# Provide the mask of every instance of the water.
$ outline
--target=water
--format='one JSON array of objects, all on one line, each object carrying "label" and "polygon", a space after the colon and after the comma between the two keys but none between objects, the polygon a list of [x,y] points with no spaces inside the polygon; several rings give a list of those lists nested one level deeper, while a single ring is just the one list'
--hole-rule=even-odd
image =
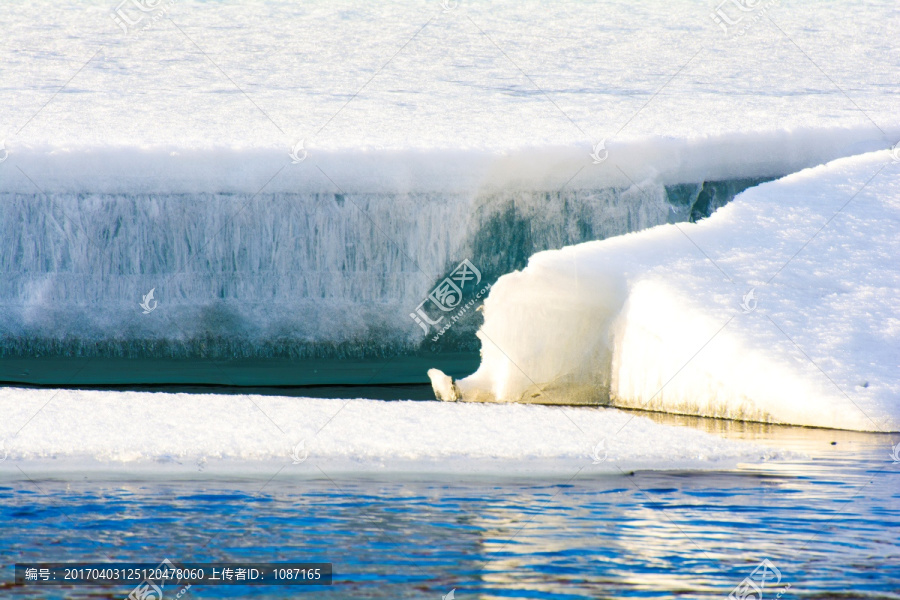
[{"label": "water", "polygon": [[[7,357],[0,358],[0,382],[35,382],[39,385],[74,387],[82,386],[103,389],[142,389],[149,386],[159,390],[177,391],[191,385],[210,393],[263,393],[254,390],[268,389],[269,393],[322,397],[306,386],[368,386],[336,397],[358,397],[362,393],[372,393],[371,386],[423,384],[427,387],[429,400],[434,398],[426,373],[428,369],[436,366],[459,378],[474,371],[479,365],[478,350],[470,352],[450,352],[417,356],[397,356],[382,358],[309,359],[303,360],[281,358],[207,359],[198,358],[182,359],[154,357],[138,358],[47,356]],[[400,395],[396,399],[421,397]],[[376,392],[368,397],[383,398]]]},{"label": "water", "polygon": [[[801,428],[763,426],[655,415],[656,419],[743,439],[772,443],[806,453],[807,457],[762,467],[744,466],[728,473],[644,472],[600,476],[574,471],[554,479],[442,478],[428,475],[370,478],[322,475],[301,481],[261,471],[257,478],[165,481],[92,480],[79,474],[65,481],[18,478],[4,482],[0,491],[0,557],[8,583],[14,561],[90,560],[143,561],[318,561],[334,563],[333,587],[298,588],[193,586],[189,598],[290,598],[304,594],[327,598],[437,598],[455,588],[457,598],[724,598],[765,557],[783,574],[780,586],[764,590],[768,599],[790,583],[786,598],[897,598],[900,590],[900,465],[891,465],[888,436]],[[128,588],[13,588],[4,582],[2,595],[20,598],[122,598]]]}]

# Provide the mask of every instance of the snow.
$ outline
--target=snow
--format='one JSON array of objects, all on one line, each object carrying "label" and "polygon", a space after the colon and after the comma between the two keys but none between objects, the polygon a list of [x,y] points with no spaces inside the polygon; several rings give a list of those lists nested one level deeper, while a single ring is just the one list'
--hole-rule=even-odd
[{"label": "snow", "polygon": [[[834,161],[749,189],[708,219],[692,224],[663,225],[646,231],[533,255],[526,269],[501,277],[485,300],[481,366],[475,374],[454,383],[463,401],[602,403],[708,416],[871,431],[900,431],[900,267],[900,163],[886,150]],[[446,396],[447,382],[442,383],[438,394]]]},{"label": "snow", "polygon": [[446,375],[442,372],[436,369],[429,369],[427,374],[431,381],[436,396],[438,400],[447,401],[456,401],[460,398],[458,390],[454,386],[452,378]]},{"label": "snow", "polygon": [[201,0],[164,0],[165,17],[146,16],[132,34],[124,34],[111,16],[120,3],[100,0],[72,3],[36,0],[0,3],[5,68],[0,73],[0,138],[18,144],[209,147],[280,147],[285,153],[302,137],[310,148],[492,148],[583,144],[664,134],[680,138],[776,128],[873,126],[857,105],[882,127],[897,126],[898,64],[900,57],[890,36],[900,21],[894,0],[871,0],[856,8],[849,20],[846,5],[785,0],[758,3],[768,18],[746,13],[741,25],[755,23],[740,37],[725,34],[710,18],[715,2],[624,0],[596,3],[539,0],[487,3],[459,2],[449,11],[438,1],[400,0],[389,3],[361,3],[351,0],[212,2]]},{"label": "snow", "polygon": [[[776,459],[787,455],[742,441],[726,440],[691,428],[662,425],[615,409],[461,404],[413,401],[386,401],[156,393],[0,388],[0,439],[5,443],[0,450],[0,477],[28,474],[103,472],[116,475],[165,473],[167,477],[272,472],[284,466],[284,476],[318,477],[338,472],[373,474],[388,472],[477,473],[494,476],[533,474],[619,473],[619,469],[728,469],[739,463]],[[600,446],[605,456],[593,451]]]},{"label": "snow", "polygon": [[176,197],[187,194],[294,194],[308,196],[339,193],[391,195],[422,193],[475,197],[504,190],[547,192],[563,188],[594,189],[629,186],[635,181],[665,185],[753,177],[779,176],[841,157],[890,147],[900,136],[900,126],[886,127],[883,133],[871,125],[798,127],[739,130],[712,134],[651,135],[607,141],[608,159],[596,165],[591,158],[592,140],[563,143],[520,143],[497,148],[452,145],[442,148],[356,146],[329,148],[307,143],[304,161],[295,164],[289,156],[293,145],[238,145],[169,143],[165,144],[61,142],[30,143],[12,138],[5,141],[6,159],[0,166],[0,193],[35,195],[48,194],[122,195],[133,200],[147,194]]}]

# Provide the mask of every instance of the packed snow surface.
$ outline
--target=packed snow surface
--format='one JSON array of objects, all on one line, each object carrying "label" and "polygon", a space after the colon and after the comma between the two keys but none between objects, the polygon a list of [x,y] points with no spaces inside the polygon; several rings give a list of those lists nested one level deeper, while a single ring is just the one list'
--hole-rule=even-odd
[{"label": "packed snow surface", "polygon": [[[200,0],[163,0],[142,12],[138,2],[32,0],[0,3],[5,68],[0,71],[0,123],[12,157],[22,146],[48,143],[65,148],[111,146],[146,147],[174,145],[173,151],[208,147],[279,148],[284,156],[302,138],[314,158],[318,149],[493,149],[580,144],[665,134],[677,137],[801,127],[898,126],[896,104],[900,83],[895,75],[900,61],[894,40],[900,19],[894,0],[870,0],[850,10],[846,4],[782,0],[746,4],[658,0],[473,2],[402,0],[386,3],[346,0],[211,2]],[[726,32],[710,16],[718,8],[739,25]],[[136,25],[124,32],[116,20],[116,9]]]},{"label": "packed snow surface", "polygon": [[0,475],[22,476],[16,465],[29,475],[42,471],[104,470],[118,472],[161,471],[187,474],[275,471],[284,466],[286,475],[319,476],[337,471],[367,473],[403,471],[509,473],[538,473],[615,472],[628,469],[729,468],[738,462],[754,462],[780,456],[767,449],[744,442],[726,440],[689,428],[664,425],[614,409],[502,405],[453,404],[415,401],[386,401],[243,396],[0,388],[0,439],[5,443],[0,450]]},{"label": "packed snow surface", "polygon": [[696,223],[664,225],[646,231],[536,254],[525,269],[500,278],[484,304],[484,324],[478,334],[482,344],[482,364],[476,373],[451,385],[438,370],[429,373],[440,398],[508,402],[606,403],[680,413],[791,424],[878,431],[900,431],[900,159],[884,151],[839,160],[747,190],[708,219]]}]

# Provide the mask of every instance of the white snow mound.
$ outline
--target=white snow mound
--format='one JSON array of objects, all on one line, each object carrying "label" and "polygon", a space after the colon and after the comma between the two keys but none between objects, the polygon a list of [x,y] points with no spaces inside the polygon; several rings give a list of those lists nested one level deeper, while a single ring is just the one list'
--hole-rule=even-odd
[{"label": "white snow mound", "polygon": [[454,383],[462,401],[595,403],[725,418],[871,431],[900,431],[900,163],[887,152],[876,152],[830,162],[748,190],[708,219],[692,224],[663,225],[646,231],[536,254],[524,270],[501,277],[484,304],[481,366],[475,374]]}]

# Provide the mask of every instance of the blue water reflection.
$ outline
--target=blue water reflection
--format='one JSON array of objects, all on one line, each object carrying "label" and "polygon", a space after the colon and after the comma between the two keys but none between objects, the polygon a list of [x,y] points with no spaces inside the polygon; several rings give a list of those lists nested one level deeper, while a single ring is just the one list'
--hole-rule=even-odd
[{"label": "blue water reflection", "polygon": [[[900,468],[888,459],[890,440],[885,436],[792,429],[778,440],[781,445],[807,451],[809,458],[781,464],[741,468],[728,473],[646,472],[613,476],[560,476],[558,480],[442,479],[409,476],[376,480],[337,475],[306,481],[274,479],[262,472],[258,480],[144,481],[9,479],[0,488],[0,557],[4,571],[2,597],[41,598],[123,598],[128,588],[13,588],[11,564],[18,561],[254,561],[334,562],[335,583],[331,588],[194,586],[185,598],[439,598],[454,588],[456,598],[724,598],[766,557],[783,575],[779,588],[766,589],[766,599],[790,583],[785,597],[835,597],[895,598],[900,588]],[[772,435],[730,430],[730,438]]]}]

